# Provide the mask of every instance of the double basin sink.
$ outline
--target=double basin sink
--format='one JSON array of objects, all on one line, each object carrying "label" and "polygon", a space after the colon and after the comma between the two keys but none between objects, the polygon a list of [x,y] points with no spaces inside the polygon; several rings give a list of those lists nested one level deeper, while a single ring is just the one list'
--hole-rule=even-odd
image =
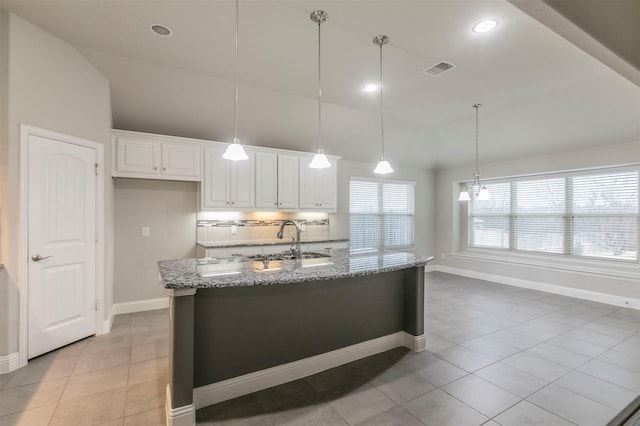
[{"label": "double basin sink", "polygon": [[[250,267],[256,272],[268,272],[281,270],[282,266],[280,261],[289,260],[295,260],[295,256],[291,253],[287,252],[283,252],[275,254],[236,255],[226,258],[208,258],[198,259],[197,264],[197,272],[200,276],[207,277],[212,277],[241,274],[244,268],[241,264],[247,262],[263,262],[259,267]],[[321,260],[324,258],[329,258],[331,255],[315,252],[306,252],[301,255],[300,259],[303,267],[325,266],[333,263]]]},{"label": "double basin sink", "polygon": [[[289,252],[282,252],[284,253],[270,254],[269,255],[261,254],[251,255],[245,256],[247,260],[255,261],[274,260],[294,260],[295,256]],[[313,252],[305,252],[300,255],[300,259],[310,259],[325,258],[330,257],[330,255],[321,253]]]}]

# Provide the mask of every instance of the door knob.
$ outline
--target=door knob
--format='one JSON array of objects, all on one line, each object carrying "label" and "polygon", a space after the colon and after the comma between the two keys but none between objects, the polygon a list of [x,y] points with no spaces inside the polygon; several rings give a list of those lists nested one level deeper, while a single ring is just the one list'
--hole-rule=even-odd
[{"label": "door knob", "polygon": [[31,258],[33,262],[38,262],[45,259],[52,257],[53,256],[47,256],[43,257],[38,254],[34,254]]}]

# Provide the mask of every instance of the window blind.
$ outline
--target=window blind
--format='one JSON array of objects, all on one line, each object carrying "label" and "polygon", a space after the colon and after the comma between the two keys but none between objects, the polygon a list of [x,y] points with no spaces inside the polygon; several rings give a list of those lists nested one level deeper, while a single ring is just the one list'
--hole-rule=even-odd
[{"label": "window blind", "polygon": [[602,174],[590,176],[580,176],[572,178],[573,193],[571,220],[573,231],[572,254],[605,258],[615,258],[637,260],[638,236],[638,172]]},{"label": "window blind", "polygon": [[381,248],[398,248],[414,245],[414,234],[415,184],[412,182],[373,180],[361,178],[350,178],[350,242],[351,250],[373,250]]},{"label": "window blind", "polygon": [[562,173],[546,177],[526,177],[486,184],[492,196],[490,200],[482,201],[471,198],[468,212],[468,246],[501,249],[516,251],[545,253],[569,256],[600,258],[625,261],[638,261],[639,215],[638,193],[640,173],[637,166],[621,171],[614,169],[575,173]]}]

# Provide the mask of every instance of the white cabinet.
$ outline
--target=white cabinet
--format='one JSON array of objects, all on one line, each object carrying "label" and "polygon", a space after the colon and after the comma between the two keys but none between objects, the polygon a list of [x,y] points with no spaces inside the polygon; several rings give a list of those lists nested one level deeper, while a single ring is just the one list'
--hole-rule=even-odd
[{"label": "white cabinet", "polygon": [[272,153],[262,153],[256,153],[256,207],[267,209],[298,209],[298,157],[290,155],[283,155]]},{"label": "white cabinet", "polygon": [[171,141],[171,137],[154,136],[147,137],[134,133],[119,132],[113,135],[112,140],[114,147],[114,168],[112,175],[116,177],[123,177],[191,181],[199,181],[201,177],[201,145],[197,143]]},{"label": "white cabinet", "polygon": [[300,185],[299,206],[300,210],[310,210],[336,212],[337,203],[337,164],[335,160],[330,159],[331,167],[323,169],[315,169],[308,167],[311,161],[311,157],[302,157],[300,160],[299,185]]},{"label": "white cabinet", "polygon": [[247,149],[248,160],[234,161],[222,159],[222,155],[227,147],[221,146],[220,147],[206,148],[205,153],[204,176],[201,187],[201,206],[202,210],[213,209],[246,209],[255,207],[255,153]]}]

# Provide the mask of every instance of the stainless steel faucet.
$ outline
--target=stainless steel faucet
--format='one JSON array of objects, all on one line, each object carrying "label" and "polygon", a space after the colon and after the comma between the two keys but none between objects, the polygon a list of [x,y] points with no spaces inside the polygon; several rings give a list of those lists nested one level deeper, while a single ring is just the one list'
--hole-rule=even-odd
[{"label": "stainless steel faucet", "polygon": [[283,221],[277,234],[278,239],[283,239],[283,229],[287,224],[291,224],[295,226],[296,230],[296,236],[292,238],[292,243],[290,249],[291,253],[296,259],[300,259],[301,255],[301,227],[297,222],[293,220],[288,219]]}]

